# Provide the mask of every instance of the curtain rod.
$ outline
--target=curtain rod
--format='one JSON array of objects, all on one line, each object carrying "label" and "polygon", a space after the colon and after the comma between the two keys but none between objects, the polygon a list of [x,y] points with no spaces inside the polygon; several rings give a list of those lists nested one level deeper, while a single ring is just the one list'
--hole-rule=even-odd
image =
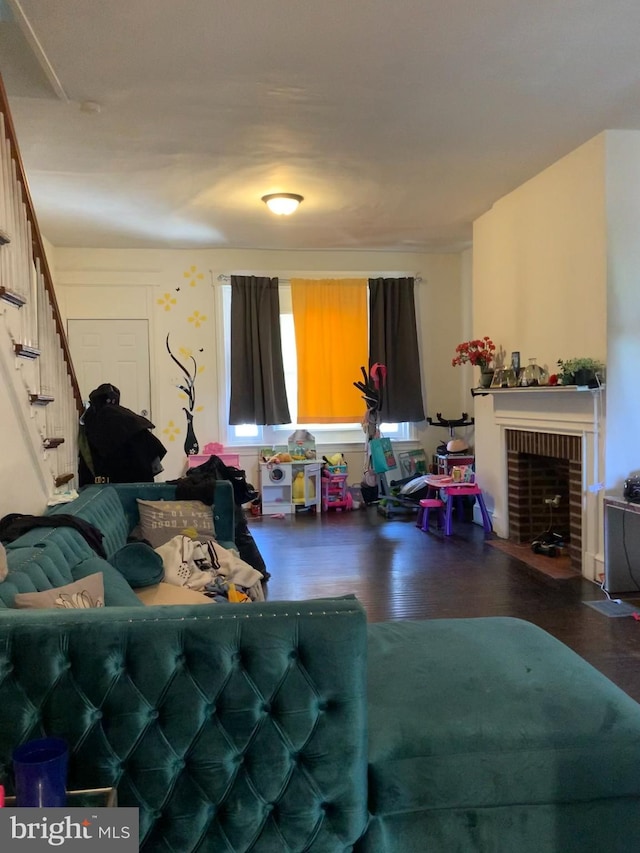
[{"label": "curtain rod", "polygon": [[[217,276],[217,280],[221,282],[229,282],[231,278],[231,274],[221,274]],[[278,276],[266,276],[269,277],[278,277],[279,283],[286,284],[290,284],[292,279]],[[357,277],[355,278],[364,277],[369,278],[384,277],[382,276],[349,276],[343,275],[338,278]],[[423,280],[420,275],[413,276],[415,284],[420,284]],[[409,276],[400,276],[404,278]],[[391,276],[383,276],[387,278]]]}]

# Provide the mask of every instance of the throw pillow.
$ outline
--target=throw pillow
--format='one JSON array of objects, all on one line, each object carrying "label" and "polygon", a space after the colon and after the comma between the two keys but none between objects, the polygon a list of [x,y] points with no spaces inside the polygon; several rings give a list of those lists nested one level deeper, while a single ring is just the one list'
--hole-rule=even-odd
[{"label": "throw pillow", "polygon": [[214,603],[213,599],[208,597],[200,592],[182,587],[178,587],[172,584],[161,582],[157,584],[135,591],[141,602],[147,606],[168,605],[209,604]]},{"label": "throw pillow", "polygon": [[164,573],[163,559],[150,545],[143,542],[127,543],[113,555],[109,561],[124,577],[132,588],[141,588],[156,584],[162,580]]},{"label": "throw pillow", "polygon": [[42,609],[46,608],[67,609],[84,609],[104,606],[104,586],[102,573],[98,572],[67,585],[61,587],[34,593],[21,593],[16,595],[14,599],[14,607],[20,609]]},{"label": "throw pillow", "polygon": [[142,536],[154,548],[161,546],[177,535],[183,534],[195,539],[206,539],[215,537],[212,508],[199,501],[150,501],[137,499],[140,516],[140,525]]}]

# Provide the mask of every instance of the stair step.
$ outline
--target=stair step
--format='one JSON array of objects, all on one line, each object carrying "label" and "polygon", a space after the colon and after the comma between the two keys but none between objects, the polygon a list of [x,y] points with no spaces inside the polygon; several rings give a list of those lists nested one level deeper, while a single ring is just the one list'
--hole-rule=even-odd
[{"label": "stair step", "polygon": [[63,437],[59,437],[51,438],[48,437],[43,439],[43,447],[46,449],[54,449],[58,447],[66,441]]},{"label": "stair step", "polygon": [[29,394],[29,399],[31,404],[35,406],[45,406],[54,401],[54,397],[50,395],[40,394]]},{"label": "stair step", "polygon": [[56,489],[57,488],[69,482],[74,478],[75,474],[73,473],[68,473],[61,475],[57,476],[54,481]]},{"label": "stair step", "polygon": [[20,308],[27,302],[26,298],[16,292],[10,290],[3,286],[0,286],[0,300],[4,301]]},{"label": "stair step", "polygon": [[37,359],[41,354],[39,349],[24,344],[18,343],[14,343],[14,351],[16,356],[24,358],[33,359]]}]

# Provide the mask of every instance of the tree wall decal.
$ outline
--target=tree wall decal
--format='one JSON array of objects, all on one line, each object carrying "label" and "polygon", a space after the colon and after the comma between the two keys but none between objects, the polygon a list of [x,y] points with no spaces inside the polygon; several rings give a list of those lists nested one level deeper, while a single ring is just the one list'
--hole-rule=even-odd
[{"label": "tree wall decal", "polygon": [[186,395],[187,399],[188,408],[183,407],[187,422],[186,435],[184,445],[184,450],[186,455],[194,455],[199,453],[199,444],[195,434],[193,423],[193,413],[196,399],[195,392],[195,382],[197,374],[197,363],[192,355],[189,358],[193,366],[192,372],[178,360],[172,352],[169,343],[169,334],[167,334],[166,341],[166,347],[169,354],[174,363],[179,367],[185,378],[181,380],[183,384],[178,384],[176,387]]}]

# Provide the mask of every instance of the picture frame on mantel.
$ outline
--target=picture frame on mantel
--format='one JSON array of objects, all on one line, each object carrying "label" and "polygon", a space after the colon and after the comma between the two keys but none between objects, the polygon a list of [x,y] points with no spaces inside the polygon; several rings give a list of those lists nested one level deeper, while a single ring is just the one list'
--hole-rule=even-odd
[{"label": "picture frame on mantel", "polygon": [[519,377],[520,369],[521,365],[520,358],[520,351],[515,351],[511,353],[511,365],[514,371],[515,371],[516,377]]}]

